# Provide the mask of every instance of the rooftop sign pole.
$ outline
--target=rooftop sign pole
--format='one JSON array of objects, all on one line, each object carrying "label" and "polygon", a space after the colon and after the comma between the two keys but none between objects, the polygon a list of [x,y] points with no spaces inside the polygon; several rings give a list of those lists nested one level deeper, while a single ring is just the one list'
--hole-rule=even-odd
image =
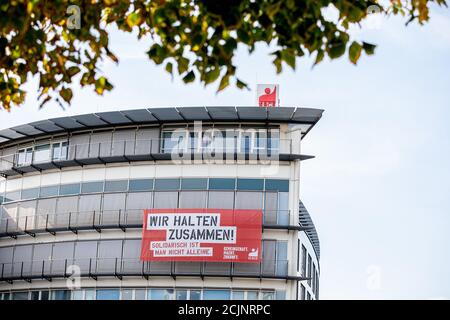
[{"label": "rooftop sign pole", "polygon": [[280,103],[279,102],[279,85],[275,84],[258,84],[257,87],[257,105],[260,107],[279,107]]}]

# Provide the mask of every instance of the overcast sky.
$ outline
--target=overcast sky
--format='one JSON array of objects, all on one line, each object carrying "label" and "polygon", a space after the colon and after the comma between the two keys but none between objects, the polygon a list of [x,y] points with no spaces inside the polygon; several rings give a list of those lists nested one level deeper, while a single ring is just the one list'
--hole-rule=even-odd
[{"label": "overcast sky", "polygon": [[[405,27],[403,19],[376,20],[353,32],[357,38],[378,44],[375,56],[363,56],[356,68],[345,58],[332,62],[326,61],[312,70],[309,58],[297,61],[298,69],[294,72],[286,68],[282,75],[277,75],[268,55],[269,49],[263,45],[250,57],[245,50],[240,50],[236,59],[239,76],[255,88],[256,83],[279,83],[282,105],[321,108],[325,110],[323,118],[304,140],[303,152],[317,157],[302,163],[301,198],[315,221],[321,244],[321,299],[379,299],[450,298],[450,177],[450,9],[434,9],[431,13],[431,22],[423,27],[412,25]],[[162,67],[155,66],[145,55],[151,41],[138,42],[125,33],[113,32],[112,49],[120,58],[120,65],[106,62],[102,69],[116,88],[99,98],[90,89],[76,90],[72,106],[66,111],[53,103],[39,111],[36,99],[37,81],[30,82],[27,103],[11,112],[0,111],[0,128],[60,116],[114,110],[161,106],[254,105],[255,91],[242,91],[232,87],[219,94],[215,93],[216,85],[205,88],[197,83],[185,86],[179,79],[172,80]]]}]

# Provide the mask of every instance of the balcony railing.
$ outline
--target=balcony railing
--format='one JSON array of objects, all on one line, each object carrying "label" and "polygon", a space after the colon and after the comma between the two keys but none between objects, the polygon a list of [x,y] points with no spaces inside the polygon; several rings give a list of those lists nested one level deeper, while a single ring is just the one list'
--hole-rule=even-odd
[{"label": "balcony railing", "polygon": [[206,142],[189,139],[181,140],[175,142],[171,139],[130,140],[80,144],[70,144],[56,156],[50,149],[45,151],[31,148],[21,152],[0,157],[0,173],[4,175],[12,175],[34,171],[81,165],[115,162],[152,160],[168,160],[184,156],[183,161],[187,157],[198,155],[206,159],[251,159],[280,160],[279,156],[298,157],[300,152],[296,152],[297,148],[293,148],[292,139],[259,138],[249,139],[244,137],[233,139],[218,139]]},{"label": "balcony railing", "polygon": [[139,276],[143,277],[158,276],[171,276],[232,277],[266,278],[300,280],[298,276],[289,276],[289,260],[263,260],[259,263],[248,263],[222,262],[218,263],[210,262],[145,262],[141,261],[137,258],[86,258],[78,259],[63,259],[28,261],[24,261],[0,264],[0,281],[6,281],[40,279],[65,278],[70,276],[75,269],[81,277],[90,277],[96,279],[101,276],[114,276],[120,278],[124,276]]},{"label": "balcony railing", "polygon": [[[35,236],[36,233],[52,233],[68,231],[76,232],[84,230],[120,229],[124,230],[132,228],[142,228],[143,214],[143,209],[118,209],[116,210],[99,210],[63,213],[54,213],[30,215],[17,218],[6,218],[0,219],[0,237],[5,236],[15,237],[19,235],[27,235]],[[269,229],[295,229],[300,230],[300,228],[293,225],[293,216],[290,210],[263,210],[263,227]]]}]

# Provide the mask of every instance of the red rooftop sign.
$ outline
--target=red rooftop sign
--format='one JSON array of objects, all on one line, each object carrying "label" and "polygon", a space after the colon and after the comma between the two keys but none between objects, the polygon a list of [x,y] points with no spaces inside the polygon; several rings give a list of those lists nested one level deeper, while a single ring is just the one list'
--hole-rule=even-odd
[{"label": "red rooftop sign", "polygon": [[260,262],[261,258],[262,210],[205,209],[149,209],[144,211],[143,232],[141,251],[141,261],[199,261],[222,262]]},{"label": "red rooftop sign", "polygon": [[274,84],[258,84],[257,87],[257,102],[259,107],[278,107],[279,105],[279,86]]}]

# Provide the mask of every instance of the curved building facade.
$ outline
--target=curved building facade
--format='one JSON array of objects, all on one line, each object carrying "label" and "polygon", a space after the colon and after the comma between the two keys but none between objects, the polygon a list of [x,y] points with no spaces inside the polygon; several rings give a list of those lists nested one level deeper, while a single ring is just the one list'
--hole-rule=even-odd
[{"label": "curved building facade", "polygon": [[[0,300],[89,299],[294,299],[319,299],[320,253],[319,239],[310,215],[300,200],[301,162],[313,157],[301,154],[301,141],[322,116],[322,110],[305,108],[223,107],[185,107],[181,108],[155,108],[81,115],[46,120],[0,130]],[[143,232],[149,224],[142,223],[145,211],[172,210],[179,212],[188,209],[206,213],[210,209],[233,213],[233,219],[238,220],[247,212],[261,213],[259,232],[260,246],[254,253],[255,261],[192,259],[142,259]],[[252,237],[247,233],[238,237]],[[202,228],[209,229],[206,223]]]}]

